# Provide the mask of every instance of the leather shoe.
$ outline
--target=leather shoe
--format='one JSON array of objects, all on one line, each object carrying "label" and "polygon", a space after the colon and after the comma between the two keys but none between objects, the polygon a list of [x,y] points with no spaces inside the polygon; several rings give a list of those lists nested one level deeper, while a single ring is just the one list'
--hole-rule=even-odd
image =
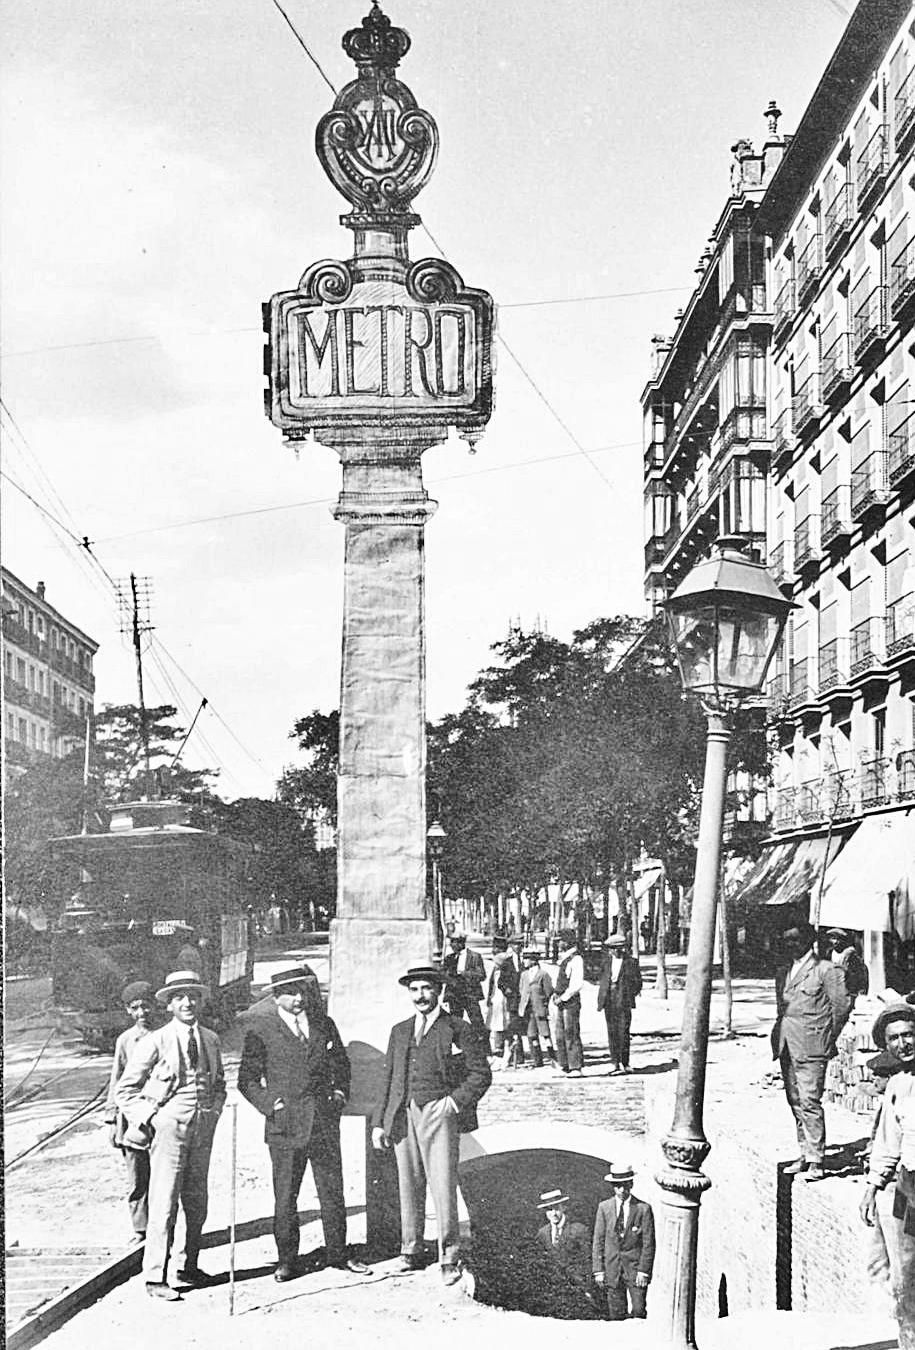
[{"label": "leather shoe", "polygon": [[797,1175],[806,1172],[808,1165],[808,1161],[804,1158],[800,1158],[791,1162],[784,1167],[783,1172],[786,1175]]},{"label": "leather shoe", "polygon": [[825,1179],[826,1173],[822,1166],[818,1164],[810,1164],[802,1175],[804,1182],[815,1182]]},{"label": "leather shoe", "polygon": [[459,1265],[453,1264],[442,1264],[441,1269],[443,1283],[447,1286],[451,1286],[457,1283],[461,1277],[461,1269]]},{"label": "leather shoe", "polygon": [[279,1264],[274,1271],[274,1277],[275,1281],[280,1283],[287,1282],[295,1278],[298,1272],[293,1266],[285,1264]]},{"label": "leather shoe", "polygon": [[177,1273],[175,1284],[176,1288],[188,1288],[203,1287],[214,1282],[216,1278],[201,1270],[198,1266],[184,1268]]},{"label": "leather shoe", "polygon": [[424,1268],[424,1261],[422,1256],[415,1254],[403,1254],[400,1259],[400,1269],[403,1271],[418,1271]]},{"label": "leather shoe", "polygon": [[177,1290],[162,1282],[146,1282],[146,1291],[148,1296],[166,1301],[181,1301],[181,1295]]},{"label": "leather shoe", "polygon": [[364,1275],[370,1275],[374,1272],[370,1266],[351,1256],[329,1263],[332,1268],[348,1271],[355,1274]]}]

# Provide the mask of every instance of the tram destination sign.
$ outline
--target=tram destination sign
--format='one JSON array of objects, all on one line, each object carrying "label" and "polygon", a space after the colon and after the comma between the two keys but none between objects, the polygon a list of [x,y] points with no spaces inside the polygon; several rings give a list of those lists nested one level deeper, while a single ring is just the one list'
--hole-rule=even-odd
[{"label": "tram destination sign", "polygon": [[453,268],[436,259],[410,265],[403,279],[361,277],[349,263],[322,262],[307,271],[296,291],[277,293],[264,308],[267,349],[264,362],[270,385],[265,393],[266,412],[291,440],[336,427],[397,422],[455,427],[473,440],[490,416],[492,400],[492,298],[485,292],[467,288]]}]

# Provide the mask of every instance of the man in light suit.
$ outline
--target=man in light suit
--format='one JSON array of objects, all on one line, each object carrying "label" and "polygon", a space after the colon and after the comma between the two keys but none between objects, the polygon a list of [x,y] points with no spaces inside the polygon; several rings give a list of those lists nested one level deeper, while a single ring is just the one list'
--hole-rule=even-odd
[{"label": "man in light suit", "polygon": [[292,1279],[298,1272],[299,1237],[298,1196],[306,1168],[310,1160],[320,1205],[328,1265],[361,1274],[371,1273],[368,1266],[348,1255],[346,1247],[346,1214],[342,1170],[339,1118],[350,1091],[350,1063],[335,1024],[325,1013],[315,973],[308,966],[298,966],[271,975],[271,997],[245,1017],[246,1033],[238,1077],[238,1090],[265,1118],[265,1140],[270,1154],[275,1205],[274,1232],[279,1260],[274,1276],[279,1283]]},{"label": "man in light suit", "polygon": [[519,993],[519,1016],[524,1029],[521,1035],[528,1041],[535,1069],[543,1066],[543,1052],[545,1048],[551,1060],[556,1061],[552,1044],[549,1022],[550,1001],[553,991],[552,981],[549,972],[541,967],[539,950],[530,947],[522,952],[523,967]]},{"label": "man in light suit", "polygon": [[599,978],[597,1009],[604,1012],[606,1023],[612,1074],[630,1073],[630,1032],[632,1013],[636,999],[642,988],[642,979],[638,961],[626,951],[626,937],[618,932],[605,941],[606,951]]},{"label": "man in light suit", "polygon": [[[194,971],[180,971],[170,974],[155,998],[171,1013],[171,1021],[136,1043],[115,1091],[115,1103],[127,1119],[126,1143],[152,1134],[147,1226],[143,1270],[148,1295],[174,1302],[180,1298],[179,1289],[207,1283],[208,1278],[198,1267],[198,1257],[208,1202],[208,1173],[214,1132],[227,1095],[218,1036],[198,1022],[198,1010],[209,992]],[[174,1288],[168,1282],[168,1269],[179,1200],[185,1213],[186,1245]]]},{"label": "man in light suit", "polygon": [[431,1189],[438,1226],[439,1255],[443,1280],[448,1285],[456,1283],[461,1275],[457,1202],[458,1133],[477,1128],[476,1106],[492,1081],[483,1041],[464,1019],[444,1013],[439,1005],[444,981],[441,970],[433,966],[415,966],[398,980],[409,991],[416,1013],[392,1028],[386,1055],[382,1092],[372,1117],[372,1142],[376,1150],[394,1146],[398,1172],[402,1238],[402,1267],[407,1271],[422,1267],[426,1188]]},{"label": "man in light suit", "polygon": [[836,1040],[853,1006],[842,969],[818,957],[815,948],[816,931],[809,923],[799,922],[782,931],[781,940],[785,960],[777,967],[775,977],[777,1019],[771,1033],[772,1054],[780,1063],[787,1101],[795,1118],[801,1156],[784,1169],[788,1175],[802,1175],[807,1182],[824,1178],[826,1135],[822,1101],[828,1060],[836,1055]]},{"label": "man in light suit", "polygon": [[647,1290],[652,1276],[656,1244],[653,1213],[649,1205],[632,1195],[634,1172],[629,1164],[614,1165],[604,1179],[612,1186],[613,1197],[602,1202],[597,1209],[592,1245],[592,1266],[595,1282],[603,1288],[607,1299],[607,1312],[610,1320],[624,1320],[627,1316],[627,1298],[631,1318],[642,1319],[646,1318]]}]

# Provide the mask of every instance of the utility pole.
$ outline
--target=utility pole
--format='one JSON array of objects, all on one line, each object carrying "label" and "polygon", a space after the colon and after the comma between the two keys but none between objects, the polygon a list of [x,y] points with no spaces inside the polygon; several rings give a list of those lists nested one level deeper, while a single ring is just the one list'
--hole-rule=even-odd
[{"label": "utility pole", "polygon": [[138,577],[132,572],[128,582],[118,581],[117,588],[121,635],[131,637],[135,655],[140,721],[139,730],[144,759],[145,781],[145,796],[148,801],[153,796],[150,760],[148,721],[144,693],[141,637],[153,630],[150,615],[152,584],[150,577]]}]

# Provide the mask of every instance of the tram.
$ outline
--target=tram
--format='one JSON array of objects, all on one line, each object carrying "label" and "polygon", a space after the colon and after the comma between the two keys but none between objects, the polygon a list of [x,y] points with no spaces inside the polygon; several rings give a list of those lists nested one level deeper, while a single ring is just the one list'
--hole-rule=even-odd
[{"label": "tram", "polygon": [[172,969],[195,969],[211,992],[202,1019],[218,1027],[228,1025],[236,1012],[248,1006],[254,959],[254,935],[250,901],[250,846],[189,824],[190,807],[178,801],[141,801],[112,807],[107,832],[61,837],[49,841],[64,888],[52,938],[52,998],[61,1019],[78,1030],[90,1044],[106,1049],[128,1023],[120,993],[128,982],[143,978],[158,988]]}]

